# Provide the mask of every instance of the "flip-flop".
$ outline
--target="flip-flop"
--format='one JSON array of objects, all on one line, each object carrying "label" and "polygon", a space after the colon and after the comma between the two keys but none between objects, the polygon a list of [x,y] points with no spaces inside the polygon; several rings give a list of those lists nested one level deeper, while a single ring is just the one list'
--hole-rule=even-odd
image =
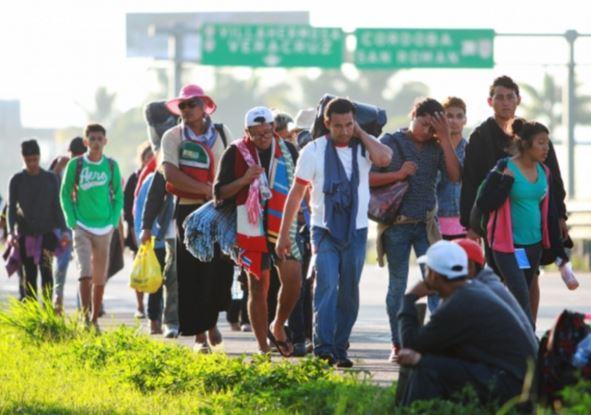
[{"label": "flip-flop", "polygon": [[[293,348],[292,346],[291,348],[291,343],[289,340],[285,341],[281,341],[276,339],[269,327],[267,335],[268,338],[271,342],[277,349],[280,354],[284,357],[290,357],[293,352]],[[292,350],[290,353],[285,352],[284,350]]]}]

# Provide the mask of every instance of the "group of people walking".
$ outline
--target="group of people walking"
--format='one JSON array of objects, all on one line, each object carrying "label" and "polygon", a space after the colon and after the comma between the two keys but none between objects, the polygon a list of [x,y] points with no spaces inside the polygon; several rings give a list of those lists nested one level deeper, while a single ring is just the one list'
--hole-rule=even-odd
[{"label": "group of people walking", "polygon": [[[83,139],[72,141],[70,158],[56,160],[56,175],[39,167],[39,145],[33,140],[21,143],[25,169],[11,178],[8,204],[9,266],[22,272],[26,296],[34,296],[39,267],[44,291],[52,296],[52,254],[58,257],[55,290],[55,309],[63,309],[63,282],[68,261],[58,259],[75,251],[79,269],[79,303],[89,325],[98,328],[113,233],[120,228],[122,210],[127,224],[126,245],[133,250],[152,239],[164,276],[164,286],[147,299],[152,334],[195,336],[195,351],[206,353],[223,340],[218,325],[219,312],[232,310],[234,328],[252,329],[261,354],[276,349],[282,356],[306,355],[306,338],[310,338],[314,355],[340,368],[352,367],[349,339],[359,310],[359,284],[365,260],[368,231],[368,209],[375,190],[404,182],[393,220],[378,223],[377,253],[380,266],[387,260],[389,280],[385,304],[390,323],[392,348],[389,361],[412,368],[403,401],[449,396],[466,384],[472,384],[482,399],[507,399],[518,394],[525,376],[527,360],[536,356],[537,340],[534,333],[539,299],[539,267],[555,261],[568,271],[568,234],[564,187],[548,129],[540,123],[516,118],[515,113],[521,99],[518,85],[505,75],[492,83],[487,100],[494,114],[475,129],[468,141],[464,135],[468,107],[459,97],[418,99],[411,110],[409,126],[377,138],[364,131],[356,120],[356,103],[336,96],[317,115],[326,133],[304,144],[295,134],[306,128],[285,115],[257,105],[245,113],[243,135],[236,139],[225,125],[213,122],[216,104],[197,84],[185,85],[174,100],[150,103],[146,108],[150,146],[141,150],[142,168],[130,176],[124,188],[117,162],[103,154],[108,134],[98,123],[86,126]],[[232,254],[214,240],[213,259],[204,261],[192,255],[185,226],[189,217],[206,212],[208,202],[218,211],[231,212],[236,227]],[[424,281],[407,291],[411,248],[419,259]],[[426,296],[431,318],[423,327],[415,302]],[[137,317],[144,315],[143,294],[138,293]],[[571,272],[563,272],[570,289],[578,285]],[[240,280],[242,295],[232,294]]]}]

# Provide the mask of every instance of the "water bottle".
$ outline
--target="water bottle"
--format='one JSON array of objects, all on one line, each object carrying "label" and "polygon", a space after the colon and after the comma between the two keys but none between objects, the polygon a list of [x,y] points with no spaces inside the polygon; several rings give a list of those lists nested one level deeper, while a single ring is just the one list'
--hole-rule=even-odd
[{"label": "water bottle", "polygon": [[562,279],[569,290],[574,290],[578,288],[579,284],[573,272],[572,267],[570,262],[563,262],[560,258],[556,258],[555,264],[559,267],[560,274]]},{"label": "water bottle", "polygon": [[577,368],[581,368],[588,364],[591,357],[591,334],[588,334],[578,345],[575,354],[573,355],[572,362],[573,366]]},{"label": "water bottle", "polygon": [[240,267],[234,265],[233,282],[231,288],[231,294],[232,300],[242,300],[244,295],[244,293],[242,290],[240,282],[238,281],[241,271]]}]

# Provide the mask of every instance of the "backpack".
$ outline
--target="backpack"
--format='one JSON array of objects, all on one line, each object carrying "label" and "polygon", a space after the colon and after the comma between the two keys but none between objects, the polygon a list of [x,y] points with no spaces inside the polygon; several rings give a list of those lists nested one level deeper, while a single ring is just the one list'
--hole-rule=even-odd
[{"label": "backpack", "polygon": [[559,392],[566,386],[576,384],[579,374],[586,379],[591,379],[591,361],[582,367],[579,371],[570,363],[579,343],[591,332],[591,328],[586,324],[584,314],[564,310],[557,319],[553,328],[545,333],[540,343],[537,366],[538,376],[538,391],[540,400],[549,404],[560,398]]},{"label": "backpack", "polygon": [[225,133],[223,124],[219,123],[214,123],[214,127],[222,140],[224,148],[227,148],[227,138]]},{"label": "backpack", "polygon": [[[83,166],[83,156],[78,156],[80,157],[76,157],[76,166],[74,184],[73,197],[74,201],[77,201],[77,193],[80,180],[80,177]],[[110,173],[111,177],[110,176],[109,186],[110,200],[112,201],[114,198],[114,190],[113,185],[114,175],[115,161],[110,158],[105,156],[109,164]]]}]

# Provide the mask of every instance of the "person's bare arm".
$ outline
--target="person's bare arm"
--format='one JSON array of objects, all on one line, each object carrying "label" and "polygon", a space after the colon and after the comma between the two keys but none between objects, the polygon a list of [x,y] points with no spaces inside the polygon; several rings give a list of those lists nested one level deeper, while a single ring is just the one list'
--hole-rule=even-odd
[{"label": "person's bare arm", "polygon": [[417,167],[415,163],[410,161],[405,161],[400,170],[391,172],[370,172],[369,177],[370,187],[377,187],[406,180],[410,176],[414,175],[416,173]]},{"label": "person's bare arm", "polygon": [[446,118],[443,113],[438,113],[431,117],[431,123],[436,132],[439,142],[444,154],[444,160],[446,168],[446,173],[451,182],[459,182],[461,179],[461,167],[452,145],[449,130],[449,126]]},{"label": "person's bare arm", "polygon": [[361,141],[368,153],[372,164],[378,167],[385,167],[389,165],[392,157],[392,150],[386,145],[380,142],[380,141],[366,133],[356,122],[355,124],[354,137],[357,137]]},{"label": "person's bare arm", "polygon": [[279,258],[285,258],[283,257],[291,251],[291,243],[289,235],[289,231],[299,209],[308,185],[298,181],[295,181],[290,189],[284,209],[278,238],[275,249]]},{"label": "person's bare arm", "polygon": [[165,179],[172,184],[179,190],[196,194],[204,194],[209,199],[212,197],[212,183],[207,183],[199,182],[180,170],[178,167],[168,162],[163,162],[162,168]]},{"label": "person's bare arm", "polygon": [[226,200],[232,198],[246,186],[250,185],[260,174],[264,173],[264,168],[258,165],[254,165],[249,167],[245,174],[241,177],[225,185],[219,187],[219,193],[216,197],[222,200]]}]

